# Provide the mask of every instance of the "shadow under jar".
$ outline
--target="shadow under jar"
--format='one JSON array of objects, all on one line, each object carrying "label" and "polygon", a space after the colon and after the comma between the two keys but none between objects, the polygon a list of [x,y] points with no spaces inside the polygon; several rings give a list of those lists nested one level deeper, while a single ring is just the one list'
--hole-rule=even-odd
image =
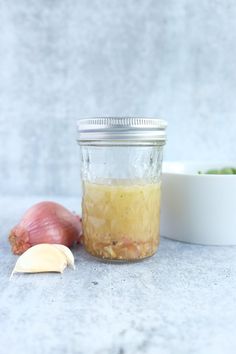
[{"label": "shadow under jar", "polygon": [[118,261],[132,261],[141,259],[151,256],[156,252],[160,239],[160,200],[161,172],[163,149],[166,139],[166,122],[160,119],[124,117],[108,117],[106,118],[99,118],[81,119],[78,123],[79,137],[78,141],[81,147],[81,171],[83,188],[82,214],[84,242],[85,249],[92,255],[104,259]]}]

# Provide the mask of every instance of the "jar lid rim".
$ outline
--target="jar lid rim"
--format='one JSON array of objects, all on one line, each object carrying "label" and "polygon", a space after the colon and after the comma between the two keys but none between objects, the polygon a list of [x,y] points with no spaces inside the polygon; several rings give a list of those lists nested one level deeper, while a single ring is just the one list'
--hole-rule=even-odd
[{"label": "jar lid rim", "polygon": [[110,116],[106,117],[100,117],[82,118],[78,120],[77,124],[79,135],[78,142],[93,141],[105,141],[109,140],[124,141],[159,141],[165,143],[166,139],[166,131],[167,123],[165,120],[156,118],[138,117],[129,116],[119,117]]}]

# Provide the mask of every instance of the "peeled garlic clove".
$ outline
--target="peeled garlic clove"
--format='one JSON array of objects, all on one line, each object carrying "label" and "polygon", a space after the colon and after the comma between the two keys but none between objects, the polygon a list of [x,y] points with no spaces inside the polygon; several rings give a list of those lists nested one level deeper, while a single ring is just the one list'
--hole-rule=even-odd
[{"label": "peeled garlic clove", "polygon": [[54,248],[55,247],[63,253],[66,257],[67,261],[67,265],[73,268],[74,269],[75,269],[74,262],[74,257],[70,249],[67,247],[61,244],[53,244]]},{"label": "peeled garlic clove", "polygon": [[67,257],[64,252],[63,252],[53,245],[51,244],[39,244],[30,248],[19,257],[17,261],[14,269],[12,275],[17,272],[24,273],[30,273],[51,272],[61,272],[62,274],[68,263]]}]

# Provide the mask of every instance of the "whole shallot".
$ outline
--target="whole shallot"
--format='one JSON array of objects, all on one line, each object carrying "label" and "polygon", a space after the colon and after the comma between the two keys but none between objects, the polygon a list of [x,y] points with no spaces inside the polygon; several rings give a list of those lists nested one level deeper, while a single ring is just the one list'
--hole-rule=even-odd
[{"label": "whole shallot", "polygon": [[72,213],[61,205],[54,202],[47,201],[36,204],[26,211],[18,225],[12,229],[9,236],[9,240],[12,247],[12,252],[15,254],[21,254],[32,246],[43,243],[60,244],[70,247],[75,243],[79,241],[82,233],[82,226],[80,217]]}]

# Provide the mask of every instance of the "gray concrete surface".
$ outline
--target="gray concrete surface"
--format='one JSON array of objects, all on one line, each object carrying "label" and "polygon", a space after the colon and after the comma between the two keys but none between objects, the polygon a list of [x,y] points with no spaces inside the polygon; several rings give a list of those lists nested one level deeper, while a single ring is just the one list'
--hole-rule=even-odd
[{"label": "gray concrete surface", "polygon": [[[17,257],[12,255],[6,239],[8,231],[18,220],[24,210],[38,200],[38,197],[22,198],[6,198],[0,199],[1,219],[0,260],[0,341],[1,353],[16,354],[58,354],[62,353],[95,354],[234,354],[236,350],[236,247],[208,247],[192,245],[175,242],[162,238],[160,249],[155,256],[143,262],[130,264],[107,264],[94,260],[81,249],[74,249],[77,270],[66,270],[63,275],[55,274],[15,275],[11,281],[9,277]],[[73,210],[79,211],[78,198],[54,198]]]},{"label": "gray concrete surface", "polygon": [[232,0],[102,0],[59,0],[55,1],[41,0],[0,0],[0,194],[50,194],[79,195],[79,164],[78,151],[75,141],[75,121],[79,116],[114,115],[142,115],[161,116],[169,121],[169,138],[165,156],[169,160],[183,159],[226,160],[236,159],[235,135],[236,45],[236,2]]}]

